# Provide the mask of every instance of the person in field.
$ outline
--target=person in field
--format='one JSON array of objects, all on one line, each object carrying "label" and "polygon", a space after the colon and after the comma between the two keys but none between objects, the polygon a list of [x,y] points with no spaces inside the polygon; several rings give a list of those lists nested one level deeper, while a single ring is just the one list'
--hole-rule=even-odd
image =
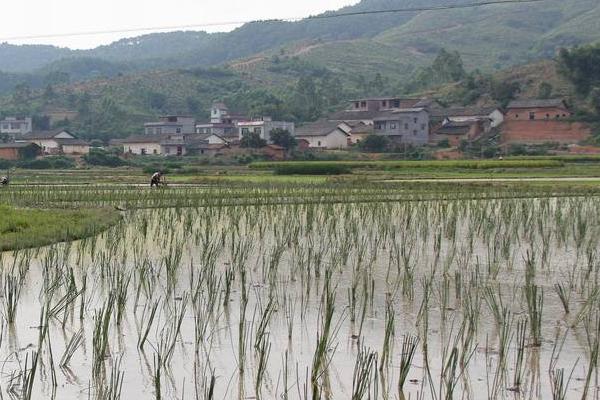
[{"label": "person in field", "polygon": [[9,180],[8,177],[4,176],[3,176],[1,177],[0,178],[0,185],[5,186],[6,186],[9,184]]},{"label": "person in field", "polygon": [[156,172],[152,175],[151,180],[151,187],[155,187],[153,186],[159,187],[160,183],[161,185],[161,180],[162,176],[161,172]]}]

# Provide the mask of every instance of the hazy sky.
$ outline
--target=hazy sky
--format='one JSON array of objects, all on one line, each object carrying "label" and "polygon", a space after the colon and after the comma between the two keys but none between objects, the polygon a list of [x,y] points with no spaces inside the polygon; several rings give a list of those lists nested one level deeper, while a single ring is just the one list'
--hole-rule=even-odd
[{"label": "hazy sky", "polygon": [[[0,0],[0,13],[3,17],[0,23],[0,41],[18,44],[27,43],[36,43],[51,44],[75,48],[89,48],[125,37],[137,36],[147,32],[136,32],[103,34],[84,36],[41,38],[26,40],[13,40],[8,38],[69,33],[186,25],[254,20],[259,19],[282,18],[306,16],[356,3],[359,0],[219,0],[215,1],[201,0]],[[228,25],[194,29],[214,32],[232,30],[235,26]]]}]

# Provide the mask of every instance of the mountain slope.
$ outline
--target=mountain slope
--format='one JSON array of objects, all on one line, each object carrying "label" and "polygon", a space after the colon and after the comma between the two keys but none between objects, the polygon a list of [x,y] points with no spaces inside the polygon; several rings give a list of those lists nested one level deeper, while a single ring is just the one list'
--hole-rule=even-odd
[{"label": "mountain slope", "polygon": [[[547,0],[539,3],[494,5],[450,10],[355,15],[324,19],[307,19],[296,22],[269,21],[250,23],[227,33],[182,32],[158,33],[126,39],[90,50],[76,51],[48,46],[22,46],[0,45],[0,71],[30,72],[62,58],[86,57],[102,59],[134,70],[180,68],[217,65],[294,45],[294,43],[319,41],[332,44],[334,49],[340,41],[345,44],[338,49],[340,54],[350,40],[370,41],[371,47],[379,47],[383,53],[389,47],[397,50],[390,54],[392,59],[404,58],[407,65],[414,54],[432,56],[442,47],[460,51],[470,67],[498,68],[552,55],[559,46],[586,43],[600,39],[600,5],[597,0]],[[462,4],[473,4],[476,0],[364,0],[355,5],[320,15],[326,16],[335,14]]]}]

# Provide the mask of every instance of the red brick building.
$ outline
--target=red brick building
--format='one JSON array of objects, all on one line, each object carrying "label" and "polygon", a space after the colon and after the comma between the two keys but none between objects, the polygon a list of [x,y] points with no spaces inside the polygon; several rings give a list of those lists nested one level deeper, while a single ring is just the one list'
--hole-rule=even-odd
[{"label": "red brick building", "polygon": [[41,147],[34,143],[0,143],[0,159],[11,160],[18,160],[30,158],[34,158],[37,156],[41,155]]},{"label": "red brick building", "polygon": [[530,100],[516,100],[511,102],[507,107],[505,116],[505,120],[514,121],[559,120],[563,120],[571,117],[571,113],[563,99],[532,99]]},{"label": "red brick building", "polygon": [[591,134],[591,130],[587,124],[568,120],[572,114],[563,100],[557,99],[542,100],[534,99],[532,100],[519,100],[511,102],[507,108],[504,122],[501,128],[502,143],[538,144],[552,142],[564,144],[572,144],[580,142],[589,138]]}]

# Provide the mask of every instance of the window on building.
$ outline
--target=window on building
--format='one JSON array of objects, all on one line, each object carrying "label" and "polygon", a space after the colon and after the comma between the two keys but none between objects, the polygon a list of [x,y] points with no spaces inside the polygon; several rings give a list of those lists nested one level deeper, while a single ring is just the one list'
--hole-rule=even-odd
[{"label": "window on building", "polygon": [[361,104],[361,108],[365,108],[367,107],[367,103],[366,101],[362,101]]},{"label": "window on building", "polygon": [[391,123],[390,128],[391,129],[396,129],[396,124],[395,123]]},{"label": "window on building", "polygon": [[413,122],[416,124],[418,122],[418,118],[414,117],[416,118],[413,118]]},{"label": "window on building", "polygon": [[262,129],[260,128],[254,128],[254,133],[259,134],[263,133],[262,132]]},{"label": "window on building", "polygon": [[165,152],[168,156],[170,153],[170,148],[168,147],[165,148]]},{"label": "window on building", "polygon": [[176,128],[176,133],[179,133],[177,134],[181,133],[181,128]]},{"label": "window on building", "polygon": [[409,124],[407,123],[404,124],[404,129],[407,130],[409,129]]},{"label": "window on building", "polygon": [[168,121],[171,122],[177,122],[177,119],[179,119],[175,116],[170,116],[169,118],[168,116]]},{"label": "window on building", "polygon": [[153,149],[153,153],[154,155],[158,154],[158,153],[157,149]]},{"label": "window on building", "polygon": [[318,141],[318,145],[320,148],[321,144],[321,141]]},{"label": "window on building", "polygon": [[146,150],[145,148],[141,148],[140,152],[142,156],[143,155],[146,155]]},{"label": "window on building", "polygon": [[400,100],[393,100],[389,103],[391,103],[391,108],[400,108]]},{"label": "window on building", "polygon": [[560,114],[556,114],[555,118],[558,119],[560,118]]},{"label": "window on building", "polygon": [[183,147],[181,146],[177,146],[177,155],[180,156],[183,154]]},{"label": "window on building", "polygon": [[423,130],[423,132],[426,128],[426,124],[421,124],[421,130]]},{"label": "window on building", "polygon": [[548,114],[546,114],[546,119],[549,119],[550,117],[550,115]]},{"label": "window on building", "polygon": [[529,115],[529,120],[535,120],[535,114],[534,112],[530,112]]},{"label": "window on building", "polygon": [[360,103],[359,102],[355,102],[354,105],[354,106],[356,109],[360,108]]},{"label": "window on building", "polygon": [[566,114],[562,114],[563,119],[564,117],[568,117],[567,116]]},{"label": "window on building", "polygon": [[519,114],[516,114],[515,117],[517,120],[519,118]]},{"label": "window on building", "polygon": [[387,101],[385,100],[383,100],[381,104],[382,104],[382,107],[387,107]]}]

